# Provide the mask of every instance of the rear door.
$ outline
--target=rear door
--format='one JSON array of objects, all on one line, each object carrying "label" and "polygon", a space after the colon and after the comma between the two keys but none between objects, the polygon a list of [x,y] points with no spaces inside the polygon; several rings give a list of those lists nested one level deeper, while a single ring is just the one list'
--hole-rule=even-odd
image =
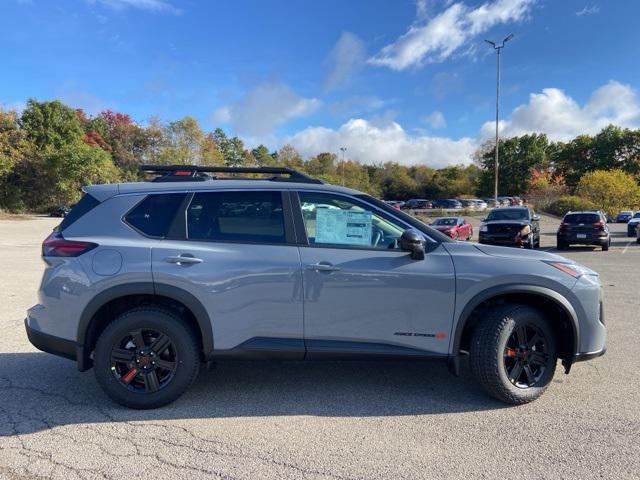
[{"label": "rear door", "polygon": [[250,356],[254,355],[293,358],[304,358],[303,327],[302,280],[298,249],[295,243],[289,208],[289,196],[273,190],[250,190],[240,191],[218,190],[191,194],[181,221],[182,232],[174,239],[165,239],[152,249],[152,269],[155,283],[183,289],[195,296],[205,306],[212,321],[215,353],[219,355],[238,356]]},{"label": "rear door", "polygon": [[300,247],[304,281],[304,323],[307,354],[310,358],[322,356],[385,355],[447,355],[455,297],[455,276],[451,257],[441,244],[430,243],[426,258],[421,261],[412,260],[408,253],[398,249],[399,237],[408,226],[374,206],[350,196],[331,193],[300,191],[299,195],[306,246]]}]

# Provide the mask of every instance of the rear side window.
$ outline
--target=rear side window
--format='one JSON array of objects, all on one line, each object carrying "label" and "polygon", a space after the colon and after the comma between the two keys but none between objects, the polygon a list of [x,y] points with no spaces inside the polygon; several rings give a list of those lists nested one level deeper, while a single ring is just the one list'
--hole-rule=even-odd
[{"label": "rear side window", "polygon": [[257,191],[246,191],[242,192],[216,192],[196,193],[193,198],[187,210],[187,221],[188,239],[197,240],[257,243],[286,243],[282,199],[281,192]]},{"label": "rear side window", "polygon": [[59,226],[59,231],[62,231],[67,228],[85,214],[101,203],[94,197],[89,194],[84,194],[80,201],[79,201],[63,219]]},{"label": "rear side window", "polygon": [[564,221],[566,223],[575,224],[579,224],[583,223],[586,224],[591,223],[595,223],[601,221],[600,215],[596,214],[570,214],[565,216]]},{"label": "rear side window", "polygon": [[168,234],[172,223],[180,206],[184,199],[185,194],[157,194],[148,196],[129,212],[124,218],[125,222],[145,235],[152,237],[165,238]]}]

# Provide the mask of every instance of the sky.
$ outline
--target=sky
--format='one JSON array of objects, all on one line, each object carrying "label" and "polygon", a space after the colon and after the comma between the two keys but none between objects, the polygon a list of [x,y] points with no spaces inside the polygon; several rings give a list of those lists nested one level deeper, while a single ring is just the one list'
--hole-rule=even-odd
[{"label": "sky", "polygon": [[346,156],[363,163],[392,161],[437,167],[470,162],[477,147],[492,137],[495,126],[496,54],[484,39],[499,41],[511,33],[515,34],[502,51],[501,133],[508,136],[540,131],[554,140],[568,140],[581,133],[595,133],[610,123],[640,129],[640,28],[640,1],[634,0],[232,0],[0,0],[1,42],[0,108],[21,110],[29,97],[41,100],[59,99],[94,116],[106,108],[130,114],[142,126],[154,115],[166,123],[192,114],[207,132],[221,126],[228,134],[240,136],[249,148],[261,143],[274,150],[289,142],[305,156],[347,148]]}]

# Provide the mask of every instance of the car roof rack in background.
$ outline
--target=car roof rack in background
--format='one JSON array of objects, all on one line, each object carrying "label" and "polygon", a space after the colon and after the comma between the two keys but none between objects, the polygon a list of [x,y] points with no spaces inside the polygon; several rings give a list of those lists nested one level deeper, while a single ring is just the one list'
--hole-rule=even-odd
[{"label": "car roof rack in background", "polygon": [[[298,171],[287,167],[239,167],[217,166],[177,165],[141,165],[139,171],[150,174],[157,174],[158,176],[151,181],[156,182],[175,182],[194,181],[217,180],[260,180],[303,183],[323,184],[323,181],[309,176]],[[261,174],[266,175],[263,177],[229,176],[208,175],[209,173],[238,174]]]}]

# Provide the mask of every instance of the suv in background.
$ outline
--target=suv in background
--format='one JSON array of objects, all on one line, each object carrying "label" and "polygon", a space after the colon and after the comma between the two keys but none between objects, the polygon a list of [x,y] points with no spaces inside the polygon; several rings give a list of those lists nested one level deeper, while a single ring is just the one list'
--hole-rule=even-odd
[{"label": "suv in background", "polygon": [[437,199],[432,202],[433,209],[437,209],[456,210],[460,210],[463,208],[463,204],[459,201],[455,199]]},{"label": "suv in background", "polygon": [[97,382],[114,401],[133,408],[155,408],[177,399],[195,379],[201,365],[229,359],[438,359],[447,361],[451,371],[458,375],[461,355],[468,355],[473,376],[490,395],[512,404],[523,404],[541,396],[551,381],[560,358],[567,374],[573,363],[604,354],[606,333],[603,321],[600,281],[597,273],[570,260],[546,252],[525,252],[455,241],[406,214],[362,192],[327,184],[287,168],[246,168],[178,166],[148,166],[143,170],[160,175],[154,181],[90,186],[79,203],[42,244],[42,257],[46,266],[38,295],[38,304],[29,309],[25,323],[29,341],[39,349],[75,360],[81,372],[93,367]]},{"label": "suv in background", "polygon": [[640,223],[640,211],[636,211],[633,216],[627,223],[627,236],[632,237],[636,236],[637,232],[638,226]]},{"label": "suv in background", "polygon": [[402,205],[402,209],[428,209],[432,208],[432,202],[426,199],[411,199]]},{"label": "suv in background", "polygon": [[531,249],[540,247],[540,230],[539,223],[540,217],[532,210],[527,207],[502,207],[492,209],[487,217],[483,219],[479,231],[479,243],[522,247]]},{"label": "suv in background", "polygon": [[571,245],[579,244],[582,245],[592,245],[601,246],[603,251],[608,251],[611,243],[609,228],[606,221],[606,217],[599,211],[581,211],[579,212],[568,212],[563,218],[557,232],[557,249],[562,250],[566,249]]}]

